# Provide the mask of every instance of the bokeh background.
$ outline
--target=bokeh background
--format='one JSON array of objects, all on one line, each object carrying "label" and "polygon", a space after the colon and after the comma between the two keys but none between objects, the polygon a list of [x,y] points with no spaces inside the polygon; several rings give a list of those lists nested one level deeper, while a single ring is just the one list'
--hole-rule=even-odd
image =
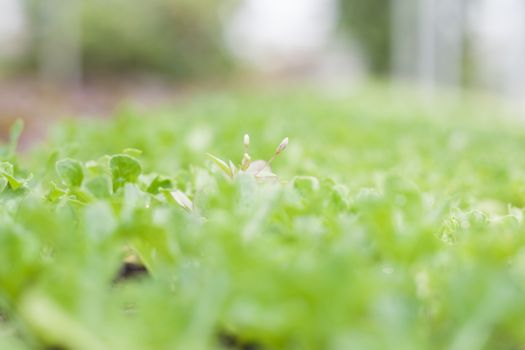
[{"label": "bokeh background", "polygon": [[[0,350],[7,341],[38,349],[102,349],[101,341],[110,349],[211,349],[213,344],[231,343],[238,349],[525,349],[525,221],[525,138],[523,120],[508,124],[506,113],[525,114],[525,0],[0,0],[0,181]],[[289,137],[289,146],[272,164],[272,169],[287,185],[258,187],[249,176],[230,182],[217,175],[205,152],[239,163],[243,154],[243,134],[250,133],[253,159],[270,159],[282,138]],[[113,283],[124,258],[132,251],[154,278],[117,288]],[[194,215],[184,215],[170,191],[183,191],[195,204]]]},{"label": "bokeh background", "polygon": [[349,88],[373,82],[404,84],[430,95],[442,90],[461,92],[476,90],[501,96],[518,106],[525,94],[525,2],[518,0],[208,0],[0,0],[0,122],[4,127],[20,116],[36,123],[47,123],[47,117],[66,114],[85,115],[109,114],[113,107],[124,100],[147,104],[175,98],[195,89],[220,88],[248,81],[254,84],[272,84],[286,82],[313,82],[318,86]]}]

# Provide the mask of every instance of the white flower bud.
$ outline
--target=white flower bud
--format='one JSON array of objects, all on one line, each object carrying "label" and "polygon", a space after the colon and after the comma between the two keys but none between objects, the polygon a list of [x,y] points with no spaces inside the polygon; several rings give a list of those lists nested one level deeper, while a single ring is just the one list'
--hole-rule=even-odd
[{"label": "white flower bud", "polygon": [[244,153],[241,165],[242,170],[247,170],[250,165],[251,161],[251,157],[246,153]]},{"label": "white flower bud", "polygon": [[250,138],[248,134],[245,134],[243,140],[244,146],[247,148],[248,147],[250,142]]},{"label": "white flower bud", "polygon": [[284,151],[288,144],[288,142],[289,140],[287,136],[279,145],[276,150],[275,154],[277,155]]}]

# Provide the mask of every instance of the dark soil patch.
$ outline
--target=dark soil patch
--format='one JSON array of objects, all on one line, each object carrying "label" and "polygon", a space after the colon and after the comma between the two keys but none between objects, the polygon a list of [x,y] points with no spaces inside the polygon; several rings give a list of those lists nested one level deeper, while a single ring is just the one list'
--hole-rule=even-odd
[{"label": "dark soil patch", "polygon": [[139,263],[133,262],[124,262],[113,281],[115,283],[119,283],[128,280],[136,279],[140,279],[148,276],[149,272],[145,266]]},{"label": "dark soil patch", "polygon": [[236,335],[223,331],[218,334],[218,339],[219,343],[222,347],[226,349],[245,350],[264,350],[263,346],[254,341],[246,341],[241,339]]}]

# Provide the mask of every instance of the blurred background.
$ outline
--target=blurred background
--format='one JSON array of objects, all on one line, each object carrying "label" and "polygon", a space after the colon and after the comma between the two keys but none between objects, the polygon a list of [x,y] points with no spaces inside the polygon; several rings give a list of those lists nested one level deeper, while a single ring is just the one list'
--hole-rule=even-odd
[{"label": "blurred background", "polygon": [[16,117],[44,119],[49,115],[75,113],[85,115],[105,113],[121,100],[128,99],[140,103],[155,103],[198,88],[228,86],[237,82],[268,83],[287,81],[313,81],[315,85],[349,87],[376,81],[409,84],[430,95],[439,89],[454,91],[483,90],[519,103],[525,95],[525,1],[519,0],[163,0],[0,0],[0,123],[7,124]]}]

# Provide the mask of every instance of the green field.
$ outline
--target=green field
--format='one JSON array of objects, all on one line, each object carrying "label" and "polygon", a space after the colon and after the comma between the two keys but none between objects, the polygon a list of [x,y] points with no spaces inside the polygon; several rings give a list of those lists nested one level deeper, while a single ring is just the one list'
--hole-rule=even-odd
[{"label": "green field", "polygon": [[[236,92],[196,95],[169,107],[146,110],[124,105],[111,120],[64,119],[50,130],[49,139],[24,155],[15,153],[16,125],[11,142],[0,149],[0,326],[0,349],[52,349],[85,350],[127,349],[522,349],[525,345],[525,225],[522,220],[525,197],[525,129],[522,124],[504,117],[504,112],[473,97],[463,104],[449,98],[423,103],[410,96],[380,88],[329,97],[314,91],[290,92]],[[240,172],[230,178],[206,153],[240,164],[243,156],[243,134],[249,133],[251,159],[269,159],[282,139],[289,137],[288,147],[271,163],[278,180]],[[117,276],[126,258],[142,263],[148,272],[126,278]]]}]

